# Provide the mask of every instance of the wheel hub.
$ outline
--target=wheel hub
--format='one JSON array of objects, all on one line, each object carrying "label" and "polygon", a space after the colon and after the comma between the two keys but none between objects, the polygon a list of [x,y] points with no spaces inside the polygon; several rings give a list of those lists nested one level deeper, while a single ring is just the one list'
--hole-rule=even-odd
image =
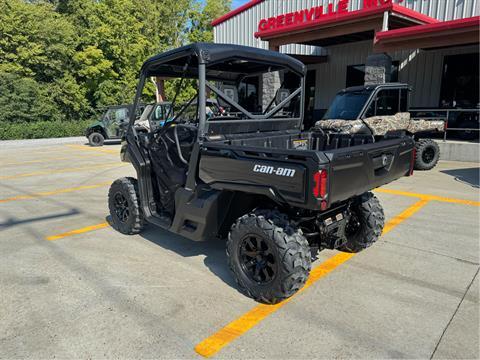
[{"label": "wheel hub", "polygon": [[128,201],[122,193],[119,192],[115,194],[114,199],[114,205],[115,213],[117,217],[121,222],[125,223],[128,219],[130,214],[129,215],[129,210]]},{"label": "wheel hub", "polygon": [[429,163],[434,159],[435,153],[433,149],[431,148],[426,148],[422,155],[422,158],[425,163]]},{"label": "wheel hub", "polygon": [[267,242],[256,235],[248,235],[241,241],[240,250],[240,261],[242,269],[249,279],[257,283],[262,284],[270,282],[276,274],[276,264],[274,256]]}]

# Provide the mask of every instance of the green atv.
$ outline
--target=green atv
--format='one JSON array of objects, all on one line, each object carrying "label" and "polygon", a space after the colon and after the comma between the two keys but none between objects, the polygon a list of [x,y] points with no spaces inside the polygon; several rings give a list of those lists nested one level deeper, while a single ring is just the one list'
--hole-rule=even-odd
[{"label": "green atv", "polygon": [[117,105],[117,106],[109,106],[100,119],[87,127],[85,134],[91,146],[102,146],[105,140],[116,139],[120,139],[124,133],[128,122],[131,105]]},{"label": "green atv", "polygon": [[[133,105],[118,105],[114,106],[109,106],[100,119],[89,126],[86,130],[85,134],[91,146],[102,146],[105,140],[118,140],[122,138],[128,125],[129,114]],[[156,109],[155,111],[157,120],[165,120],[171,108],[171,102],[162,102],[156,104]],[[145,105],[140,105],[137,116],[141,115],[145,108]]]}]

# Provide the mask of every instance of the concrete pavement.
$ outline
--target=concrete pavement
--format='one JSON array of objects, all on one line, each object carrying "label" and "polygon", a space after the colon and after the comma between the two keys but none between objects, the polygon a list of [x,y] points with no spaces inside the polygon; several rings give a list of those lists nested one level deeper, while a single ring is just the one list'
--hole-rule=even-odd
[{"label": "concrete pavement", "polygon": [[[135,175],[132,166],[119,162],[118,145],[91,148],[76,141],[71,142],[25,143],[21,146],[0,146],[0,358],[202,358],[194,349],[225,326],[242,318],[259,305],[239,292],[226,265],[224,241],[218,240],[196,243],[151,226],[138,236],[125,236],[108,227],[94,227],[105,222],[108,214],[106,199],[108,184],[118,177]],[[479,308],[478,285],[479,253],[479,206],[466,203],[479,201],[478,163],[441,162],[434,170],[401,179],[377,191],[385,210],[390,228],[374,246],[336,265],[327,273],[319,275],[306,290],[262,318],[249,318],[254,327],[244,328],[213,355],[218,358],[451,358],[479,358]],[[323,251],[313,266],[317,268],[340,253],[334,251]],[[71,234],[53,241],[45,239],[63,233]]]}]

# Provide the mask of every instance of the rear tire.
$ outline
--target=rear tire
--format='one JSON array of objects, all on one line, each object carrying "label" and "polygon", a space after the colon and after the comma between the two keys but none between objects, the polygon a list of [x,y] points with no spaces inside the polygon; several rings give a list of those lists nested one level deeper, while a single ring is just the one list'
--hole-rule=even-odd
[{"label": "rear tire", "polygon": [[97,146],[102,146],[104,143],[105,140],[104,135],[98,132],[92,132],[89,136],[88,138],[90,146],[99,147]]},{"label": "rear tire", "polygon": [[242,291],[257,301],[268,304],[275,304],[295,294],[306,283],[311,267],[311,253],[309,245],[301,231],[293,226],[285,215],[275,210],[261,210],[239,217],[231,228],[227,242],[227,254],[229,266],[233,273],[236,281]]},{"label": "rear tire", "polygon": [[346,229],[346,234],[347,242],[337,250],[352,253],[357,253],[369,247],[378,240],[383,230],[385,219],[383,209],[377,197],[370,192],[366,192],[357,198],[352,207],[352,215]]},{"label": "rear tire", "polygon": [[114,228],[124,234],[130,235],[140,233],[144,227],[144,221],[140,206],[138,192],[137,180],[130,177],[124,177],[117,180],[111,185],[108,196],[108,204]]},{"label": "rear tire", "polygon": [[417,170],[430,170],[435,167],[439,159],[440,154],[440,150],[438,144],[434,141],[430,139],[421,139],[415,142],[415,147],[416,151],[415,166],[414,168]]}]

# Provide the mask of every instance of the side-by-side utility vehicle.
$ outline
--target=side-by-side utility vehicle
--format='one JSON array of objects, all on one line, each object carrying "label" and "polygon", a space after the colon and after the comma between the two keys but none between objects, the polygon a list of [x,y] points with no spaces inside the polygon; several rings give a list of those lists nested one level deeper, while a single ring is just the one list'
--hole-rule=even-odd
[{"label": "side-by-side utility vehicle", "polygon": [[[370,190],[412,173],[414,141],[408,136],[393,136],[377,141],[370,135],[327,135],[321,130],[301,132],[306,68],[302,63],[284,54],[254,48],[232,45],[197,43],[160,54],[147,60],[142,67],[134,106],[138,106],[147,77],[181,78],[177,83],[179,92],[185,79],[198,79],[196,94],[164,126],[139,126],[132,115],[126,134],[124,152],[136,170],[137,179],[127,177],[116,180],[109,190],[109,206],[113,226],[124,234],[139,234],[147,222],[195,241],[201,241],[219,237],[225,239],[228,262],[240,289],[259,302],[276,303],[291,296],[303,286],[309,274],[312,260],[320,249],[336,249],[347,252],[358,252],[368,247],[378,239],[384,226],[384,214],[380,203]],[[218,101],[223,111],[207,115],[207,94]]]},{"label": "side-by-side utility vehicle", "polygon": [[[132,108],[132,105],[118,105],[108,107],[100,119],[100,120],[94,122],[86,129],[85,134],[91,146],[102,146],[106,140],[119,140],[124,136],[127,128]],[[171,104],[167,102],[163,102],[161,103],[157,103],[154,110],[156,121],[165,121],[165,114],[169,112]],[[146,106],[140,103],[134,113],[138,116],[143,113]]]},{"label": "side-by-side utility vehicle", "polygon": [[440,154],[439,145],[428,136],[444,132],[446,127],[446,121],[435,119],[422,119],[410,117],[409,108],[410,93],[411,89],[407,84],[397,83],[380,84],[352,87],[339,91],[322,120],[318,121],[315,126],[327,132],[358,134],[366,134],[374,136],[377,140],[394,134],[409,135],[415,139],[415,170],[430,170],[437,164]]}]

